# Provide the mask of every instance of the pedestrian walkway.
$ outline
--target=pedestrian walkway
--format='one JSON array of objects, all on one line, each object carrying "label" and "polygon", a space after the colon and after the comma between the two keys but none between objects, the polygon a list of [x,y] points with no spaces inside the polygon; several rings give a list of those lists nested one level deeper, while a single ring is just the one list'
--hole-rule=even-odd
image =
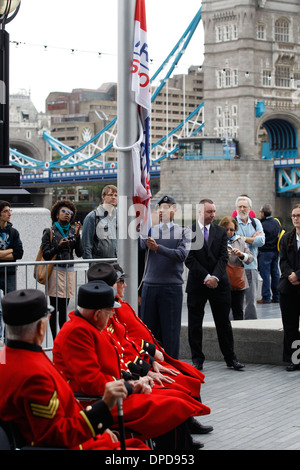
[{"label": "pedestrian walkway", "polygon": [[[193,436],[195,440],[201,441],[204,445],[202,452],[206,450],[300,450],[300,396],[299,391],[300,371],[287,372],[284,365],[246,363],[246,367],[241,371],[237,371],[227,368],[224,362],[208,360],[204,364],[205,382],[202,387],[201,392],[202,402],[211,408],[211,414],[198,419],[203,424],[211,424],[214,428],[213,432],[206,435]],[[279,304],[257,304],[257,311],[258,320],[265,321],[262,325],[269,320],[280,321],[281,315]],[[207,304],[204,321],[208,326],[213,320],[209,304]],[[187,321],[187,310],[185,302],[183,308],[183,326]],[[247,323],[241,321],[241,326]],[[270,343],[270,347],[274,345]]]},{"label": "pedestrian walkway", "polygon": [[204,365],[205,382],[202,386],[201,393],[202,402],[211,408],[211,414],[200,418],[199,420],[203,425],[210,424],[215,429],[207,435],[192,436],[204,444],[202,451],[209,450],[300,450],[300,396],[299,391],[300,371],[288,372],[281,366],[254,364],[246,364],[245,370],[237,371],[230,369],[222,362],[206,361]]}]

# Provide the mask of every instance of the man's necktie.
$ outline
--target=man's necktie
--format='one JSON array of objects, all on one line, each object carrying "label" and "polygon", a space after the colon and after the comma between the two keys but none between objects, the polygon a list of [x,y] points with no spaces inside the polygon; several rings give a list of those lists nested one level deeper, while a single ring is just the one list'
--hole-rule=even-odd
[{"label": "man's necktie", "polygon": [[209,234],[207,229],[205,225],[204,228],[204,238],[206,243],[208,243]]}]

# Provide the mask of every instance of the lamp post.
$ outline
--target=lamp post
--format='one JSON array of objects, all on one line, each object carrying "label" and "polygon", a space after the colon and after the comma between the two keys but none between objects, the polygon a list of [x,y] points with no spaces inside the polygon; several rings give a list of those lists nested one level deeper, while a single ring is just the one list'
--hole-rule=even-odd
[{"label": "lamp post", "polygon": [[0,0],[0,198],[8,201],[15,205],[29,204],[30,200],[30,194],[25,190],[20,188],[20,173],[13,167],[9,165],[10,144],[9,143],[9,34],[5,29],[5,25],[14,19],[20,8],[21,0]]}]

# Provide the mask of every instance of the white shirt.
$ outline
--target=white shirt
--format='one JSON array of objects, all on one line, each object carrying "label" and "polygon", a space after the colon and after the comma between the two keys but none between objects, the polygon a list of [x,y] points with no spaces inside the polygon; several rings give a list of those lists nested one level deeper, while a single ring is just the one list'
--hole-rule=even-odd
[{"label": "white shirt", "polygon": [[[200,221],[199,219],[198,222],[198,223],[201,230],[204,236],[204,226]],[[211,276],[213,275],[209,274],[205,277],[204,282],[208,279],[208,278],[213,277],[219,282],[219,279],[215,276]],[[209,235],[210,225],[210,224],[209,224],[205,226],[207,230],[207,231]]]},{"label": "white shirt", "polygon": [[[198,223],[201,230],[204,236],[204,226],[198,219]],[[209,224],[205,226],[208,232],[209,235],[210,225],[210,224]]]}]

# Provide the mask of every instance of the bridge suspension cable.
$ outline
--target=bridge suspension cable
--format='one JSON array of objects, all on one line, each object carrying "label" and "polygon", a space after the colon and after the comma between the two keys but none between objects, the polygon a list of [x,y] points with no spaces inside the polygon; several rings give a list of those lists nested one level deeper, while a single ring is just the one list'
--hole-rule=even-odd
[{"label": "bridge suspension cable", "polygon": [[[47,132],[43,132],[43,137],[50,147],[51,157],[48,161],[42,162],[27,156],[14,149],[10,149],[10,163],[24,171],[52,170],[53,169],[66,170],[72,168],[97,169],[110,167],[111,165],[116,166],[116,162],[105,162],[105,153],[113,148],[113,144],[117,131],[117,118],[115,118],[93,137],[76,149],[73,149],[52,136]],[[184,136],[193,136],[200,132],[204,124],[200,118],[204,103],[201,103],[194,111],[177,126],[164,137],[150,147],[150,155],[151,163],[155,164],[172,155],[178,150],[178,144],[176,138]],[[154,102],[156,98],[161,92],[176,67],[180,61],[194,34],[198,26],[201,19],[201,7],[193,19],[167,57],[151,78],[150,83],[156,81],[166,68],[167,71],[152,94],[151,101]],[[55,159],[51,158],[54,150],[60,156]]]}]

